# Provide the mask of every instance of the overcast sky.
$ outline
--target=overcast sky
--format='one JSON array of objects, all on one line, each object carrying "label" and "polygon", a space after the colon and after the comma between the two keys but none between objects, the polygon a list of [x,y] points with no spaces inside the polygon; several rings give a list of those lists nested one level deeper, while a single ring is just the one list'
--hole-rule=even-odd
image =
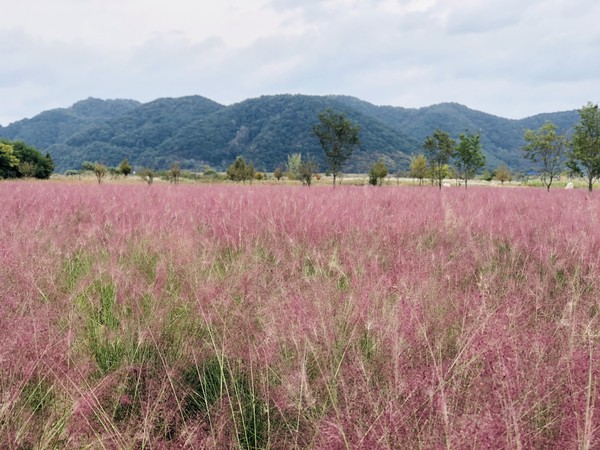
[{"label": "overcast sky", "polygon": [[134,0],[0,0],[0,121],[2,125],[57,107],[66,107],[83,98],[131,98],[144,102],[160,98],[199,94],[227,105],[261,95],[285,93],[352,95],[379,105],[418,107],[449,101],[504,117],[521,118],[538,113],[581,108],[587,101],[600,101],[600,1],[594,0]]}]

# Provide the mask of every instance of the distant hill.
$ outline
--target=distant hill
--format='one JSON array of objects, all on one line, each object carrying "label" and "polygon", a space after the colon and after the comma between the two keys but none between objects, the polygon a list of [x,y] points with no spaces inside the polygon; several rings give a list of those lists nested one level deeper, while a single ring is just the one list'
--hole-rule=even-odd
[{"label": "distant hill", "polygon": [[455,103],[444,103],[417,109],[410,109],[388,106],[376,106],[353,97],[335,97],[340,101],[363,113],[374,117],[394,129],[404,132],[421,144],[437,128],[448,132],[455,138],[467,129],[474,133],[481,129],[482,137],[482,143],[488,167],[494,168],[503,162],[513,169],[524,169],[530,166],[529,162],[523,159],[521,148],[524,144],[523,135],[525,129],[537,129],[549,119],[557,126],[560,133],[568,133],[579,119],[577,110],[562,112],[541,114],[519,120],[507,119],[470,109],[465,106]]},{"label": "distant hill", "polygon": [[227,107],[201,96],[160,99],[144,104],[131,100],[100,100],[91,98],[77,103],[70,108],[50,110],[0,129],[0,138],[21,139],[43,151],[50,151],[58,171],[80,168],[82,161],[100,161],[115,167],[125,157],[132,165],[165,169],[174,161],[180,161],[183,168],[200,169],[207,164],[223,171],[239,154],[254,163],[258,170],[271,170],[287,161],[287,155],[296,152],[313,156],[323,165],[322,151],[312,133],[312,127],[317,121],[318,113],[329,107],[345,113],[348,118],[360,125],[361,147],[348,162],[346,171],[365,171],[375,161],[383,157],[392,169],[407,168],[410,155],[420,152],[423,140],[437,128],[447,131],[455,138],[467,129],[474,132],[480,130],[489,168],[494,168],[502,162],[517,170],[526,170],[530,165],[522,158],[523,132],[526,128],[538,129],[547,119],[553,121],[561,132],[568,132],[579,119],[577,111],[542,114],[520,120],[507,119],[473,110],[457,103],[445,103],[417,109],[375,105],[353,97],[337,96],[277,95],[250,99]]},{"label": "distant hill", "polygon": [[45,150],[52,145],[63,142],[75,134],[89,127],[138,108],[142,104],[133,100],[103,100],[92,98],[80,101],[69,108],[61,108],[43,112],[30,119],[26,119],[15,122],[6,127],[0,127],[0,137],[7,138],[11,140],[23,140],[41,150]]}]

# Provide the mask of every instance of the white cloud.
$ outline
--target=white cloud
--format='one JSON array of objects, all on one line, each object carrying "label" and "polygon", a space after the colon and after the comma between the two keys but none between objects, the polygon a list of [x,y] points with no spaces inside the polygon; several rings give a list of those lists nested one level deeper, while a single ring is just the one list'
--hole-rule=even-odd
[{"label": "white cloud", "polygon": [[10,18],[0,25],[0,94],[0,124],[4,124],[58,106],[66,106],[87,96],[133,98],[146,102],[159,97],[200,94],[225,104],[269,93],[351,94],[372,102],[407,106],[423,106],[442,101],[454,101],[498,115],[521,117],[543,111],[577,108],[600,93],[600,66],[596,63],[600,32],[595,19],[600,16],[600,4],[592,0],[433,0],[266,0],[255,2],[239,0],[210,1],[175,0],[24,0],[3,6],[3,16]]}]

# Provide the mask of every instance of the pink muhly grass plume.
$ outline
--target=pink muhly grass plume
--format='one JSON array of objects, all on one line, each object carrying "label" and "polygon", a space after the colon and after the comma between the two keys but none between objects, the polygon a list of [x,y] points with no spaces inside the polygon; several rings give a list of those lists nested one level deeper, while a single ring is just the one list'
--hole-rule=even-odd
[{"label": "pink muhly grass plume", "polygon": [[579,191],[545,191],[533,189],[459,189],[339,187],[335,189],[282,186],[83,184],[0,182],[0,297],[0,394],[5,401],[0,413],[0,440],[15,448],[82,446],[173,448],[180,446],[240,446],[246,448],[428,448],[451,447],[594,448],[600,445],[598,387],[600,256],[600,197]]}]

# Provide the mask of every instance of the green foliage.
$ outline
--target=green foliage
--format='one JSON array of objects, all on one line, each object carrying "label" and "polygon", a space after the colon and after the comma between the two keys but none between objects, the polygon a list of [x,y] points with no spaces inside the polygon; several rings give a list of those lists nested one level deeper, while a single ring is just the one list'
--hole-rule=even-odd
[{"label": "green foliage", "polygon": [[459,142],[454,155],[454,161],[457,177],[465,182],[465,189],[467,186],[468,180],[473,178],[477,172],[485,165],[486,161],[485,155],[483,154],[481,142],[481,133],[474,134],[467,132],[459,134]]},{"label": "green foliage", "polygon": [[81,165],[83,171],[87,171],[92,172],[94,171],[94,165],[95,163],[88,161],[84,161]]},{"label": "green foliage", "polygon": [[540,179],[549,191],[554,179],[559,176],[563,166],[565,153],[568,145],[568,141],[567,136],[556,134],[556,126],[548,120],[539,130],[535,131],[528,129],[524,131],[524,138],[527,144],[523,149],[526,158],[534,162],[539,163],[537,169],[540,174]]},{"label": "green foliage", "polygon": [[11,178],[15,177],[18,172],[19,159],[17,157],[14,153],[14,147],[8,143],[4,142],[0,142],[0,178]]},{"label": "green foliage", "polygon": [[127,159],[128,158],[124,158],[121,162],[118,167],[118,172],[122,174],[127,177],[132,172],[132,168]]},{"label": "green foliage", "polygon": [[92,164],[92,170],[99,184],[101,183],[108,173],[108,169],[104,164],[97,162]]},{"label": "green foliage", "polygon": [[227,176],[232,180],[236,182],[245,182],[253,179],[255,171],[253,164],[247,164],[242,156],[238,156],[233,164],[231,164],[227,170]]},{"label": "green foliage", "polygon": [[284,172],[282,168],[281,167],[277,167],[274,172],[273,175],[277,180],[278,182],[283,176]]},{"label": "green foliage", "polygon": [[495,171],[494,178],[498,181],[500,181],[502,185],[507,181],[511,181],[512,178],[510,169],[509,168],[506,164],[502,163]]},{"label": "green foliage", "polygon": [[202,175],[205,177],[210,178],[218,178],[219,176],[218,172],[213,168],[208,165],[205,165],[203,171]]},{"label": "green foliage", "polygon": [[126,355],[127,349],[123,340],[116,331],[119,330],[120,323],[118,306],[116,302],[116,292],[113,284],[100,280],[95,280],[76,301],[77,306],[84,318],[85,336],[85,342],[98,368],[98,375],[104,375],[118,368]]},{"label": "green foliage", "polygon": [[298,169],[299,173],[298,174],[298,178],[304,185],[311,186],[313,177],[317,169],[317,164],[315,160],[311,158],[307,158],[302,160]]},{"label": "green foliage", "polygon": [[489,182],[493,180],[495,176],[495,171],[492,171],[484,170],[481,175],[481,179],[485,181]]},{"label": "green foliage", "polygon": [[198,414],[209,414],[212,406],[221,398],[225,391],[225,386],[230,383],[230,378],[229,373],[223,366],[221,359],[215,357],[209,359],[203,363],[201,367],[193,366],[183,372],[183,379],[190,391],[184,401],[184,412],[187,417],[194,417]]},{"label": "green foliage", "polygon": [[443,180],[446,175],[446,171],[444,166],[447,166],[454,153],[456,142],[450,137],[449,133],[436,129],[432,135],[427,137],[422,145],[429,165],[430,173],[433,181],[437,182],[439,188],[441,189]]},{"label": "green foliage", "polygon": [[383,180],[388,174],[388,169],[383,159],[381,159],[372,165],[369,172],[369,184],[375,186],[383,184]]},{"label": "green foliage", "polygon": [[575,127],[575,131],[572,138],[572,150],[568,155],[567,167],[574,173],[584,176],[588,182],[588,189],[591,193],[594,184],[600,176],[600,111],[597,104],[589,103],[579,110],[580,119],[578,124]]},{"label": "green foliage", "polygon": [[48,411],[54,402],[55,400],[54,387],[50,381],[44,378],[33,376],[23,387],[21,397],[24,401],[25,405],[27,405],[34,414],[42,414]]},{"label": "green foliage", "polygon": [[287,175],[288,179],[293,180],[300,180],[300,167],[302,163],[301,153],[294,153],[288,156],[287,171]]},{"label": "green foliage", "polygon": [[360,127],[347,119],[344,113],[337,113],[329,108],[318,115],[320,123],[313,126],[313,131],[325,153],[325,159],[333,176],[333,184],[335,188],[336,178],[341,171],[344,164],[352,155],[355,148],[359,146],[359,133]]},{"label": "green foliage", "polygon": [[176,162],[173,162],[168,172],[168,178],[171,183],[178,184],[181,176],[182,171],[181,173],[180,163],[178,161],[174,161]]},{"label": "green foliage", "polygon": [[237,364],[221,356],[208,358],[203,364],[198,366],[194,365],[183,372],[182,380],[189,393],[185,398],[183,404],[183,413],[186,418],[193,418],[201,414],[210,422],[210,417],[213,406],[226,395],[231,403],[230,408],[237,433],[238,447],[245,449],[257,449],[266,447],[269,428],[268,406],[259,397],[252,377],[247,375],[241,364]]},{"label": "green foliage", "polygon": [[149,185],[153,184],[153,179],[154,181],[155,174],[154,170],[153,170],[149,168],[142,168],[138,173],[139,176]]},{"label": "green foliage", "polygon": [[[58,171],[78,168],[82,160],[97,161],[115,167],[125,158],[134,166],[167,170],[174,159],[180,160],[182,169],[200,171],[207,163],[223,172],[238,154],[253,162],[260,171],[271,171],[292,152],[316,155],[319,166],[325,167],[325,159],[310,127],[321,110],[328,108],[345,113],[347,117],[360,126],[361,147],[356,150],[343,168],[349,172],[367,172],[372,162],[383,155],[396,162],[394,169],[408,169],[410,155],[419,153],[424,139],[436,128],[444,129],[454,136],[467,129],[483,131],[481,141],[488,164],[492,168],[504,162],[514,169],[529,170],[534,165],[515,150],[523,146],[523,132],[525,128],[536,129],[550,118],[557,126],[557,132],[564,133],[577,123],[577,111],[538,115],[517,121],[505,119],[469,109],[459,104],[447,103],[416,109],[373,105],[355,98],[335,96],[277,95],[250,99],[227,107],[198,96],[158,100],[144,104],[129,100],[106,100],[88,99],[69,108],[49,111],[0,129],[0,136],[12,140],[20,139],[43,151],[51,151]],[[374,155],[372,149],[379,149]]]},{"label": "green foliage", "polygon": [[419,184],[422,185],[423,183],[423,179],[429,176],[429,169],[428,165],[427,160],[423,154],[419,154],[411,158],[409,176],[410,176],[419,180]]},{"label": "green foliage", "polygon": [[20,173],[22,177],[29,178],[33,177],[35,174],[35,165],[28,161],[24,161],[26,162],[21,162],[18,167],[19,173]]},{"label": "green foliage", "polygon": [[44,156],[36,149],[20,141],[10,142],[5,140],[0,142],[0,178],[11,178],[34,177],[40,179],[48,179],[54,170],[54,163],[49,153]]}]

